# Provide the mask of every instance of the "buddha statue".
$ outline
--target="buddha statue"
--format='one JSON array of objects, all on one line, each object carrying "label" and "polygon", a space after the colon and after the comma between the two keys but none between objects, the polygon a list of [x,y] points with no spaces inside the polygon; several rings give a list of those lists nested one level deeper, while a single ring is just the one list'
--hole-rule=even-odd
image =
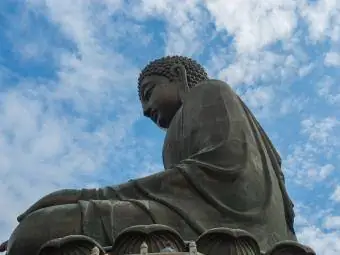
[{"label": "buddha statue", "polygon": [[286,191],[280,156],[256,118],[237,94],[223,81],[210,79],[202,66],[191,58],[180,56],[168,56],[150,62],[141,72],[138,81],[138,91],[144,115],[161,128],[167,130],[162,153],[165,170],[143,178],[135,179],[119,185],[93,189],[67,189],[54,192],[42,198],[18,217],[19,223],[7,242],[2,245],[2,251],[7,250],[7,255],[37,254],[39,249],[54,239],[80,235],[89,237],[103,247],[112,245],[120,232],[129,227],[140,225],[162,224],[173,229],[181,235],[184,240],[194,240],[207,230],[217,228],[240,229],[252,235],[263,252],[270,250],[274,245],[283,241],[295,241],[293,204]]}]

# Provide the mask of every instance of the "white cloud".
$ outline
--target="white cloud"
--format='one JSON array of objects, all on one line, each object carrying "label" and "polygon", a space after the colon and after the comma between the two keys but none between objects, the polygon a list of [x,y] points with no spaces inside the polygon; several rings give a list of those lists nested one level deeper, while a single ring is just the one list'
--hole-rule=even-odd
[{"label": "white cloud", "polygon": [[317,92],[319,96],[323,98],[330,104],[336,104],[340,103],[340,93],[339,82],[335,80],[335,79],[328,76],[325,76],[318,82],[317,87]]},{"label": "white cloud", "polygon": [[151,0],[143,0],[138,3],[130,6],[133,16],[138,19],[148,19],[153,18],[160,19],[166,22],[166,28],[163,35],[165,42],[165,54],[184,54],[187,56],[198,55],[202,50],[205,45],[203,45],[212,38],[205,37],[203,32],[206,32],[206,26],[209,22],[210,17],[208,16],[207,12],[201,5],[199,0],[185,1],[181,2],[180,8],[178,8],[178,3],[170,0],[163,1]]},{"label": "white cloud", "polygon": [[333,117],[328,117],[318,121],[312,118],[306,119],[304,119],[301,123],[302,129],[302,133],[306,134],[309,136],[309,140],[317,143],[323,145],[331,145],[338,144],[339,140],[338,139],[334,140],[334,135],[333,137],[332,132],[340,125],[340,121],[337,118]]},{"label": "white cloud", "polygon": [[307,118],[301,121],[301,133],[307,135],[307,140],[295,141],[295,144],[290,148],[290,152],[285,159],[284,164],[286,168],[287,174],[291,177],[293,181],[302,186],[311,187],[314,183],[321,182],[328,178],[335,170],[335,166],[330,163],[321,163],[324,162],[329,162],[330,159],[333,158],[340,144],[340,140],[336,138],[340,123],[336,118],[328,117],[320,120],[316,120],[312,118]]},{"label": "white cloud", "polygon": [[218,30],[226,30],[230,35],[234,36],[236,52],[254,52],[265,46],[280,40],[289,38],[291,35],[297,23],[296,10],[296,2],[289,0],[267,1],[263,0],[259,1],[251,0],[234,1],[212,0],[206,1],[207,7],[213,16]]},{"label": "white cloud", "polygon": [[324,227],[328,229],[340,229],[340,216],[329,216],[325,218],[324,223]]},{"label": "white cloud", "polygon": [[328,66],[340,66],[340,53],[336,52],[328,52],[325,57],[325,65]]},{"label": "white cloud", "polygon": [[309,101],[308,98],[300,97],[291,97],[293,96],[285,98],[281,101],[281,103],[279,111],[280,114],[283,115],[294,113],[298,113],[302,111],[307,105]]},{"label": "white cloud", "polygon": [[338,202],[340,202],[340,185],[337,185],[335,188],[333,193],[332,193],[330,198],[335,201]]},{"label": "white cloud", "polygon": [[311,63],[309,64],[308,64],[299,68],[299,76],[302,77],[306,76],[307,75],[311,72],[314,67],[315,66]]},{"label": "white cloud", "polygon": [[335,255],[339,253],[340,249],[339,243],[336,241],[340,239],[339,225],[338,227],[339,220],[339,216],[333,216],[329,210],[321,209],[318,205],[314,203],[309,206],[302,204],[298,203],[296,206],[296,212],[297,214],[295,224],[297,228],[297,234],[299,242],[303,243],[311,247],[315,250],[316,254],[320,254]]},{"label": "white cloud", "polygon": [[339,253],[340,249],[340,245],[338,241],[340,237],[339,233],[335,232],[324,232],[319,228],[315,226],[308,226],[301,229],[298,234],[299,241],[306,244],[310,245],[315,250],[316,254],[329,255],[335,255]]},{"label": "white cloud", "polygon": [[257,87],[255,88],[251,88],[247,89],[245,93],[242,96],[243,100],[247,103],[247,105],[253,109],[262,109],[269,105],[274,99],[274,96],[273,91],[271,87]]},{"label": "white cloud", "polygon": [[[44,0],[27,0],[23,8],[24,15],[13,16],[7,29],[9,39],[19,60],[15,65],[0,66],[0,195],[0,208],[11,208],[0,212],[0,239],[7,238],[16,222],[15,217],[39,197],[55,189],[70,187],[92,187],[124,181],[128,178],[143,176],[161,169],[160,155],[162,134],[147,135],[145,130],[152,127],[139,120],[140,110],[135,87],[139,68],[155,55],[173,53],[196,57],[209,69],[211,76],[227,81],[233,86],[259,118],[266,117],[265,128],[277,135],[287,171],[287,183],[294,186],[298,184],[295,192],[305,194],[310,205],[313,189],[322,186],[325,190],[315,191],[333,203],[297,213],[296,224],[299,228],[299,240],[314,247],[318,254],[332,255],[340,253],[338,215],[331,212],[338,210],[335,202],[340,202],[340,189],[335,183],[339,181],[337,156],[340,146],[339,134],[340,128],[336,104],[340,102],[340,93],[337,76],[329,71],[327,65],[337,67],[339,63],[336,43],[340,35],[339,0],[301,1],[285,0],[271,1],[263,0],[221,1],[217,0],[201,1],[183,1],[180,6],[176,1],[143,0],[139,1],[106,0],[101,2],[76,0],[70,5],[62,1]],[[21,72],[20,65],[40,64],[39,68],[48,67],[51,74],[28,72],[29,76]],[[162,29],[153,31],[153,21]],[[301,19],[308,25],[309,35],[304,28]],[[319,46],[325,41],[330,44],[331,52],[327,45]],[[315,44],[309,42],[308,34]],[[315,90],[320,98],[315,98]],[[333,189],[330,194],[326,189]],[[295,132],[296,136],[290,137]]]},{"label": "white cloud", "polygon": [[320,170],[319,168],[320,174],[320,176],[322,180],[326,178],[328,176],[335,170],[335,166],[331,164],[325,164],[327,165],[323,165],[321,168]]},{"label": "white cloud", "polygon": [[331,38],[334,42],[339,40],[340,17],[339,13],[340,9],[340,2],[337,0],[320,0],[308,5],[307,1],[302,5],[300,7],[301,14],[305,19],[308,25],[309,29],[310,38],[316,41],[323,40],[327,38]]},{"label": "white cloud", "polygon": [[248,84],[252,85],[259,81],[263,82],[267,82],[268,80],[272,79],[275,74],[276,69],[278,63],[282,63],[284,60],[281,56],[269,51],[265,51],[261,52],[256,52],[256,54],[246,54],[238,55],[234,61],[228,67],[221,69],[218,75],[220,79],[225,80],[229,83],[235,86],[242,84]]},{"label": "white cloud", "polygon": [[[0,95],[1,101],[0,149],[2,161],[0,172],[2,181],[1,192],[4,198],[0,199],[2,208],[13,208],[0,211],[1,223],[4,227],[0,233],[0,239],[6,239],[15,224],[15,217],[41,196],[56,189],[81,185],[81,176],[95,176],[101,169],[124,161],[130,155],[125,151],[134,140],[121,144],[132,131],[132,125],[139,117],[139,107],[135,97],[136,89],[132,92],[130,84],[135,84],[137,69],[112,49],[103,44],[97,36],[98,30],[105,22],[98,17],[88,1],[75,1],[71,5],[53,1],[33,1],[26,11],[34,10],[52,22],[56,26],[54,31],[74,44],[76,52],[67,48],[61,49],[51,44],[48,50],[58,52],[58,57],[54,59],[56,66],[54,71],[55,79],[47,80],[38,77],[32,80],[21,77],[6,90],[2,90]],[[28,57],[27,52],[21,51],[23,59]],[[111,171],[118,173],[118,168]],[[130,102],[133,96],[134,102]]]}]

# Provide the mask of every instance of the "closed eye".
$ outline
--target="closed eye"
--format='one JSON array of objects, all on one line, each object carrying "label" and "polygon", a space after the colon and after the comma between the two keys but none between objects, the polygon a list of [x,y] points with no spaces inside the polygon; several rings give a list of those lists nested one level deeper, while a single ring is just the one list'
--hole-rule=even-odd
[{"label": "closed eye", "polygon": [[143,94],[144,100],[144,101],[148,101],[150,98],[153,90],[155,86],[156,85],[151,85],[153,86],[149,86],[149,88],[144,91],[144,96]]}]

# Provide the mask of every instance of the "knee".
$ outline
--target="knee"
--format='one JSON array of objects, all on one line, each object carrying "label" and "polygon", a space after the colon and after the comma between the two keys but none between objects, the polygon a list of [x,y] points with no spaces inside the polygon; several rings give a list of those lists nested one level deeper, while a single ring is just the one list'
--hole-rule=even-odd
[{"label": "knee", "polygon": [[72,234],[79,234],[81,229],[80,222],[81,218],[80,215],[80,211],[77,205],[64,205],[60,206],[55,206],[42,209],[34,212],[21,221],[12,234],[8,243],[8,255],[25,254],[36,254],[40,247],[46,242],[52,239],[61,237]]}]

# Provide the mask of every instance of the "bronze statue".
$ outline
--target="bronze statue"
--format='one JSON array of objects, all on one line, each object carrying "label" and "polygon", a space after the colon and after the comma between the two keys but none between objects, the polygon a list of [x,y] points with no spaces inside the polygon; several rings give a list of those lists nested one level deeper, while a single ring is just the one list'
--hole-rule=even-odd
[{"label": "bronze statue", "polygon": [[42,245],[53,239],[73,235],[82,235],[90,237],[103,246],[112,245],[119,232],[128,227],[136,225],[163,224],[177,231],[186,240],[193,240],[210,228],[226,227],[232,229],[241,229],[253,235],[262,251],[270,250],[276,243],[287,240],[295,241],[293,205],[287,194],[281,169],[281,159],[268,137],[249,109],[227,84],[221,81],[209,79],[203,67],[193,60],[182,56],[163,57],[149,63],[141,73],[138,82],[139,94],[145,116],[149,118],[162,128],[167,129],[163,150],[164,171],[116,186],[97,189],[63,190],[52,193],[42,198],[18,218],[19,224],[12,234],[6,246],[8,255],[36,254]]}]

